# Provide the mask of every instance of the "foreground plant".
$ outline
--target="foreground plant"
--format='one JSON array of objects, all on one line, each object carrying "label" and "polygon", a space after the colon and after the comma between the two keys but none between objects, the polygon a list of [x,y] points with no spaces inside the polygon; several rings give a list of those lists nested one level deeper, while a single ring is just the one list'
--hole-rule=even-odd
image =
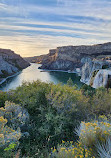
[{"label": "foreground plant", "polygon": [[5,157],[10,157],[14,155],[15,154],[14,151],[18,151],[17,150],[19,144],[19,141],[20,139],[23,135],[20,128],[22,127],[29,118],[28,112],[19,105],[12,103],[8,101],[5,102],[5,107],[1,107],[0,110],[0,156]]},{"label": "foreground plant", "polygon": [[83,122],[81,123],[79,128],[75,130],[77,131],[76,132],[80,139],[80,141],[83,145],[87,147],[91,147],[95,146],[95,143],[99,142],[103,143],[107,141],[105,140],[107,140],[110,135],[111,137],[111,124],[107,122],[99,122],[97,121],[92,123],[90,122],[87,123]]},{"label": "foreground plant", "polygon": [[2,117],[0,117],[0,147],[1,147],[12,142],[16,142],[17,141],[21,138],[21,133],[19,128],[17,131],[16,131],[6,125],[7,121],[7,119],[5,119]]},{"label": "foreground plant", "polygon": [[108,141],[111,136],[111,123],[106,122],[102,122],[94,121],[96,122],[92,122],[84,123],[86,122],[81,122],[80,127],[76,129],[76,132],[79,137],[79,140],[83,147],[87,147],[89,149],[91,148],[92,149],[92,153],[97,157],[99,157],[103,155],[104,156],[100,158],[110,158],[110,155],[109,157],[105,157],[104,155],[108,155],[110,154],[109,152],[111,148],[111,146],[110,148],[111,144],[110,141]]},{"label": "foreground plant", "polygon": [[50,155],[50,157],[55,158],[85,158],[83,157],[88,158],[94,158],[94,156],[91,156],[91,151],[86,148],[83,147],[80,142],[74,144],[73,141],[69,141],[71,142],[67,141],[67,142],[64,141],[63,140],[61,145],[58,145],[57,149],[53,148],[55,149],[52,149],[52,151]]},{"label": "foreground plant", "polygon": [[106,143],[103,143],[102,146],[99,142],[97,146],[99,156],[101,157],[99,158],[110,158],[111,156],[111,138],[107,139]]}]

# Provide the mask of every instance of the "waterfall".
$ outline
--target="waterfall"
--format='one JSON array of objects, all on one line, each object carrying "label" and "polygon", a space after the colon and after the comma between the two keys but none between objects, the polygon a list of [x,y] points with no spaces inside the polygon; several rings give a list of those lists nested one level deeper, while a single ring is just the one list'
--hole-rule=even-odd
[{"label": "waterfall", "polygon": [[111,75],[111,70],[99,70],[95,77],[93,82],[93,86],[91,87],[95,88],[104,87],[107,85],[108,80],[108,76]]}]

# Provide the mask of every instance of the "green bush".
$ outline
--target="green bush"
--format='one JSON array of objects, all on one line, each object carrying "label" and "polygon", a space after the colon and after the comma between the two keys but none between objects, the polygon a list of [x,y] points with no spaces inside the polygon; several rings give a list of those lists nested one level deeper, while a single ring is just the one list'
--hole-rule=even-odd
[{"label": "green bush", "polygon": [[67,85],[71,86],[75,85],[74,84],[71,78],[69,78],[68,82],[67,80]]},{"label": "green bush", "polygon": [[[89,150],[91,147],[92,151],[92,153],[96,156],[94,157],[98,157],[98,143],[99,145],[99,146],[106,143],[107,141],[111,136],[111,123],[105,122],[107,121],[103,122],[93,121],[95,122],[91,122],[85,123],[86,122],[81,122],[80,127],[76,129],[76,132],[79,137],[79,140],[82,145],[83,146],[87,147]],[[99,117],[102,118],[104,117]]]},{"label": "green bush", "polygon": [[96,158],[91,156],[91,151],[81,145],[79,141],[79,143],[75,143],[72,141],[66,141],[68,142],[62,141],[62,144],[57,146],[57,149],[53,148],[51,152],[51,154],[49,154],[49,158],[51,157],[52,158],[85,158],[83,157],[88,158]]},{"label": "green bush", "polygon": [[109,65],[104,65],[103,64],[102,69],[106,69],[109,68]]},{"label": "green bush", "polygon": [[[0,92],[0,105],[2,108],[5,104],[5,101],[13,102],[23,108],[27,109],[29,116],[30,120],[24,126],[20,132],[29,132],[30,137],[25,136],[20,139],[20,143],[19,147],[21,156],[27,157],[40,157],[40,158],[44,157],[48,157],[49,153],[53,147],[57,148],[57,144],[61,144],[62,140],[69,141],[73,141],[73,142],[77,141],[78,137],[74,132],[76,127],[78,127],[81,121],[89,121],[92,119],[97,118],[101,115],[107,115],[110,119],[111,107],[111,89],[107,92],[106,88],[101,88],[97,90],[94,89],[89,86],[85,85],[79,90],[74,86],[72,87],[68,85],[60,85],[62,84],[55,85],[51,83],[46,83],[38,81],[31,83],[25,82],[15,90],[11,90],[7,92]],[[12,115],[14,114],[12,111]],[[19,124],[19,122],[16,123]]]},{"label": "green bush", "polygon": [[96,115],[97,116],[102,115],[106,115],[107,117],[110,113],[111,115],[111,90],[110,88],[108,93],[107,90],[104,88],[100,88],[96,90],[96,92],[91,99],[91,107],[92,113]]}]

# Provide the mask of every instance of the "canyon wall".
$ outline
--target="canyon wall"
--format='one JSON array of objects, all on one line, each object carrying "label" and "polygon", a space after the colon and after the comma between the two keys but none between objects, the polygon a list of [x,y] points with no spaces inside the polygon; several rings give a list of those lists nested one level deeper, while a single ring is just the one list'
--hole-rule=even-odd
[{"label": "canyon wall", "polygon": [[111,86],[107,84],[110,84],[108,83],[111,75],[111,61],[105,60],[104,61],[100,60],[95,60],[97,59],[91,60],[89,57],[85,62],[81,69],[81,82],[82,82],[93,87],[94,88],[98,88],[103,86],[104,87]]},{"label": "canyon wall", "polygon": [[50,49],[49,53],[44,60],[38,61],[42,63],[42,66],[40,68],[44,69],[59,70],[69,70],[73,71],[74,70],[78,67],[78,68],[82,66],[81,59],[85,57],[95,58],[102,55],[111,55],[111,42],[108,43],[95,45],[87,46],[69,46],[57,47],[57,49],[51,50]]},{"label": "canyon wall", "polygon": [[29,66],[30,64],[26,61],[19,55],[15,54],[14,51],[13,51],[9,49],[0,49],[0,81],[1,81],[5,78],[16,73],[25,68]]},{"label": "canyon wall", "polygon": [[[71,72],[74,72],[81,76],[81,82],[83,82],[95,88],[97,87],[97,88],[103,85],[104,86],[106,86],[107,85],[108,77],[110,74],[110,69],[109,69],[111,66],[110,62],[111,60],[111,42],[108,42],[108,43],[93,45],[88,45],[90,46],[85,45],[77,46],[68,46],[58,47],[49,51],[49,54],[33,58],[34,60],[35,58],[37,63],[41,63],[43,65],[39,68],[41,69],[54,70],[63,70]],[[101,80],[101,83],[99,83],[99,76],[103,76]],[[107,57],[110,61],[106,60]],[[104,81],[102,80],[107,79]],[[102,70],[105,69],[104,71]],[[108,71],[107,69],[108,67]],[[107,74],[106,72],[107,70]]]}]

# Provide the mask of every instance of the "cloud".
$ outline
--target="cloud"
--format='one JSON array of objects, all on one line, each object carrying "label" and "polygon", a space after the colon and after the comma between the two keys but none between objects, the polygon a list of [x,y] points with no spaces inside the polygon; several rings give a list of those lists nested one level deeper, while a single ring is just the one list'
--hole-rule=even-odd
[{"label": "cloud", "polygon": [[8,18],[7,19],[5,22],[1,22],[0,29],[6,31],[16,31],[20,32],[20,31],[28,33],[30,30],[30,33],[35,34],[46,32],[44,33],[47,34],[58,33],[55,35],[61,34],[59,35],[68,36],[80,36],[82,38],[83,36],[87,38],[88,37],[93,38],[91,37],[96,37],[94,38],[98,39],[102,37],[102,38],[106,38],[111,39],[111,33],[110,26],[111,28],[111,23],[108,23],[107,25],[103,23],[99,24],[99,28],[97,25],[96,27],[96,22],[92,24],[78,23],[68,23],[50,22],[30,21],[32,20],[24,21],[23,19],[17,20],[14,18],[11,22],[7,24]]},{"label": "cloud", "polygon": [[9,48],[14,49],[18,53],[22,54],[24,56],[37,55],[45,53],[48,53],[48,49],[54,48],[58,46],[66,45],[89,44],[106,42],[111,41],[111,2],[107,0],[57,0],[49,1],[51,0],[34,1],[28,0],[30,1],[22,0],[2,0],[0,3],[0,47]]},{"label": "cloud", "polygon": [[[67,15],[73,16],[73,15],[77,16],[92,17],[97,19],[110,20],[111,20],[111,2],[108,2],[107,0],[107,4],[106,6],[106,2],[102,0],[100,4],[99,0],[80,0],[81,1],[75,0],[63,0],[64,1],[63,2],[68,5],[64,5],[64,7],[60,5],[50,6],[38,5],[28,4],[16,5],[0,4],[5,6],[0,9],[0,12],[4,12],[3,11],[9,14],[14,15],[15,12],[15,15],[19,15],[25,17],[29,17],[33,14],[44,14],[49,15],[47,14],[58,15]],[[61,0],[59,0],[59,1],[63,1]]]},{"label": "cloud", "polygon": [[11,36],[7,36],[6,35],[5,40],[3,36],[0,36],[0,48],[2,45],[2,48],[6,48],[14,50],[15,52],[22,55],[23,56],[33,56],[43,54],[47,54],[49,51],[49,49],[55,48],[59,46],[68,45],[73,45],[90,44],[94,44],[104,42],[108,42],[104,40],[98,40],[91,38],[93,39],[83,39],[68,37],[56,36],[42,35],[32,36],[26,36],[22,34],[17,34],[11,38],[9,37]]}]

